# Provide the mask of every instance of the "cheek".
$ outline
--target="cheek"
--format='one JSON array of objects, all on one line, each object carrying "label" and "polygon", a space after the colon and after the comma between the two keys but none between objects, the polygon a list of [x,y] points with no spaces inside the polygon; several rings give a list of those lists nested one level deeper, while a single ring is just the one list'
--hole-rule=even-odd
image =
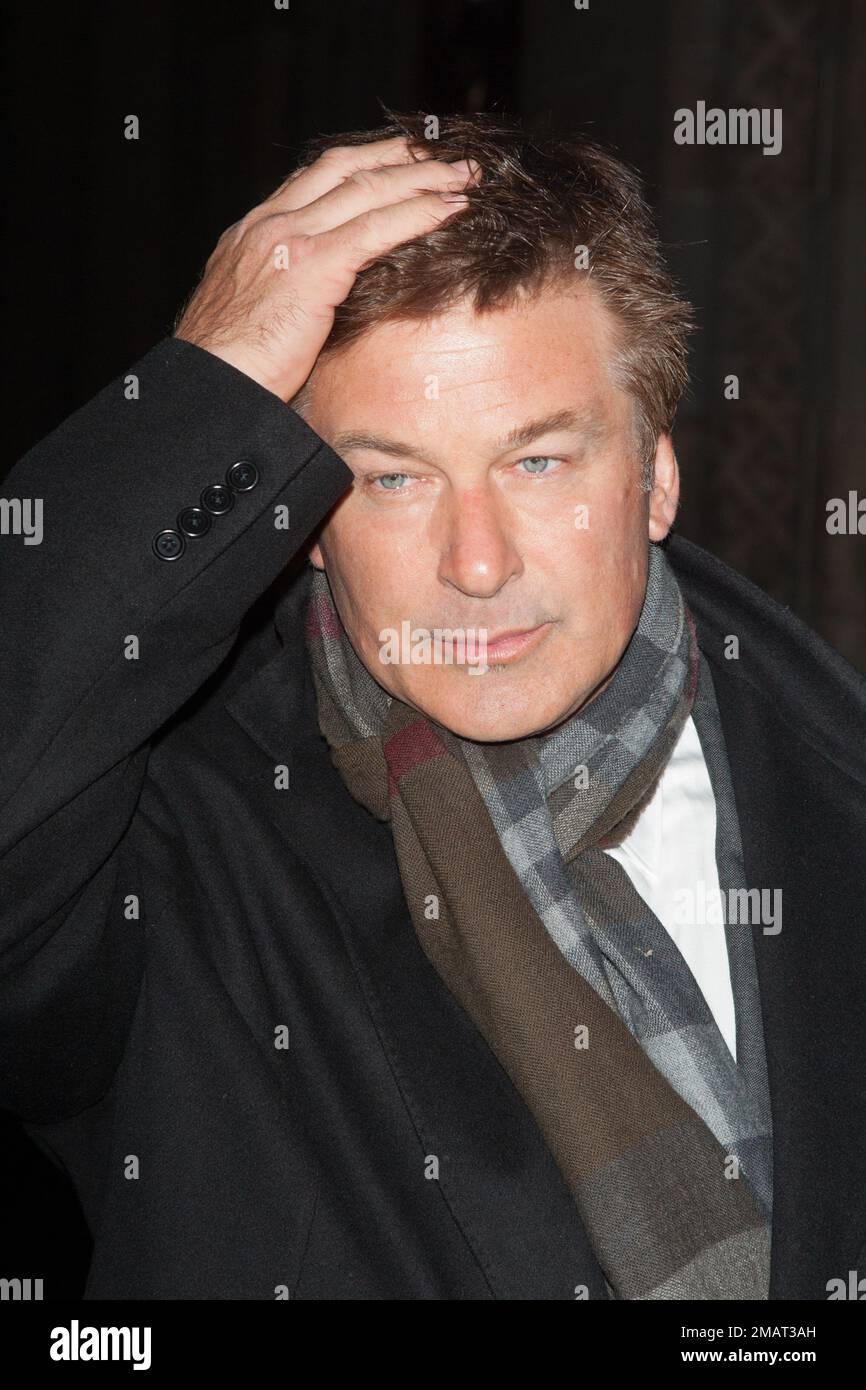
[{"label": "cheek", "polygon": [[370,642],[370,632],[378,643],[378,633],[384,627],[397,626],[404,618],[420,622],[430,621],[429,614],[437,611],[436,587],[437,559],[416,517],[406,517],[401,525],[376,513],[375,509],[348,505],[332,518],[324,552],[329,576],[336,575],[347,607],[351,607],[354,622]]},{"label": "cheek", "polygon": [[388,688],[392,688],[390,679],[382,679],[379,656],[383,629],[394,628],[398,630],[401,619],[410,616],[411,590],[405,565],[393,565],[391,551],[368,541],[365,545],[358,536],[349,534],[344,543],[332,541],[325,553],[326,567],[338,612],[353,645],[368,667]]},{"label": "cheek", "polygon": [[601,479],[598,493],[591,498],[594,504],[592,510],[596,529],[604,535],[622,539],[625,543],[642,527],[646,531],[647,496],[640,491],[637,467],[631,459],[625,460],[618,458],[612,463],[609,473]]},{"label": "cheek", "polygon": [[588,529],[584,534],[587,540],[587,549],[595,565],[604,570],[620,592],[628,592],[645,570],[648,547],[648,531],[647,502],[633,481],[627,478],[618,480],[615,486],[606,490],[595,502],[591,509]]},{"label": "cheek", "polygon": [[546,567],[552,583],[564,590],[570,618],[568,626],[573,641],[589,643],[593,651],[602,659],[611,653],[617,659],[635,626],[641,609],[645,590],[649,542],[639,509],[629,508],[623,498],[618,509],[597,506],[586,530],[576,531],[571,542],[568,563],[551,572],[549,558]]},{"label": "cheek", "polygon": [[375,582],[386,593],[398,586],[401,571],[408,580],[418,566],[411,563],[419,549],[417,528],[411,518],[396,526],[393,519],[381,513],[358,494],[350,493],[333,513],[323,533],[323,549],[331,564],[340,567],[345,578],[356,590],[362,583]]}]

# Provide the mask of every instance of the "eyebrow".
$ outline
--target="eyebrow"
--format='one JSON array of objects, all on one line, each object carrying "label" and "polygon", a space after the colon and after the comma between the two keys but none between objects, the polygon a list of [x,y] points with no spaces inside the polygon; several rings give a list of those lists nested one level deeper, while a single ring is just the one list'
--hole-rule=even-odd
[{"label": "eyebrow", "polygon": [[[494,443],[494,447],[500,451],[527,446],[547,434],[566,431],[581,435],[588,444],[597,443],[608,435],[608,425],[596,410],[580,411],[564,409],[516,427]],[[367,450],[397,458],[415,458],[425,462],[429,462],[412,444],[365,432],[345,431],[336,436],[331,446],[338,454],[352,450]]]}]

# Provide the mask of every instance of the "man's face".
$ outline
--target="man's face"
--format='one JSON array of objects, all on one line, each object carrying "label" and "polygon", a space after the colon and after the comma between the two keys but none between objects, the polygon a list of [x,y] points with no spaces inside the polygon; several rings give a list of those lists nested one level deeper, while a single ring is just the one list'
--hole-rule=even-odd
[{"label": "man's face", "polygon": [[[675,516],[677,476],[669,439],[661,437],[653,496],[641,492],[633,400],[612,378],[613,324],[607,310],[584,287],[568,287],[478,317],[465,302],[429,322],[388,322],[318,363],[305,392],[303,415],[354,471],[354,483],[329,516],[310,558],[326,571],[339,615],[362,662],[385,690],[462,737],[499,742],[551,730],[604,687],[636,627],[645,594],[649,539],[662,540]],[[467,646],[434,640],[437,629],[467,634]],[[472,647],[472,629],[483,645]]]}]

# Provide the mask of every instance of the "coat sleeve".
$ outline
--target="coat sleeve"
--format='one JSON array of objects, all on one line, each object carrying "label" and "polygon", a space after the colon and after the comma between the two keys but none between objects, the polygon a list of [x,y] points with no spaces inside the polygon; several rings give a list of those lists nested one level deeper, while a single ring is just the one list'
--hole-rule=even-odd
[{"label": "coat sleeve", "polygon": [[[131,880],[118,881],[118,852],[139,800],[152,737],[217,668],[236,640],[243,617],[352,482],[351,470],[292,409],[243,374],[196,346],[169,337],[158,344],[20,460],[6,477],[0,503],[0,736],[0,1104],[26,1117],[58,1107],[71,1114],[101,1093],[119,1061],[141,980],[143,944],[132,906],[129,920],[116,909]],[[177,543],[159,533],[183,534],[178,518],[188,508],[199,509],[186,525],[204,524],[204,532]],[[55,1097],[32,1095],[34,1079]]]}]

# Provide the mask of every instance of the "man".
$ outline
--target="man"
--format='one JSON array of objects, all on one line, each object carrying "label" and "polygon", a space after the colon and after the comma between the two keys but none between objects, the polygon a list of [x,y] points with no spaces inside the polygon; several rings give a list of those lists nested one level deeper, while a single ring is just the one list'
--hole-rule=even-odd
[{"label": "man", "polygon": [[866,1262],[866,945],[862,928],[866,681],[800,621],[704,551],[670,534],[680,489],[670,431],[684,382],[688,312],[667,276],[635,176],[592,144],[548,143],[478,117],[444,122],[435,142],[415,117],[399,127],[317,143],[296,175],[222,237],[174,332],[16,465],[6,497],[44,499],[43,544],[4,543],[5,729],[1,1100],[74,1179],[95,1242],[87,1298],[817,1299]]}]

